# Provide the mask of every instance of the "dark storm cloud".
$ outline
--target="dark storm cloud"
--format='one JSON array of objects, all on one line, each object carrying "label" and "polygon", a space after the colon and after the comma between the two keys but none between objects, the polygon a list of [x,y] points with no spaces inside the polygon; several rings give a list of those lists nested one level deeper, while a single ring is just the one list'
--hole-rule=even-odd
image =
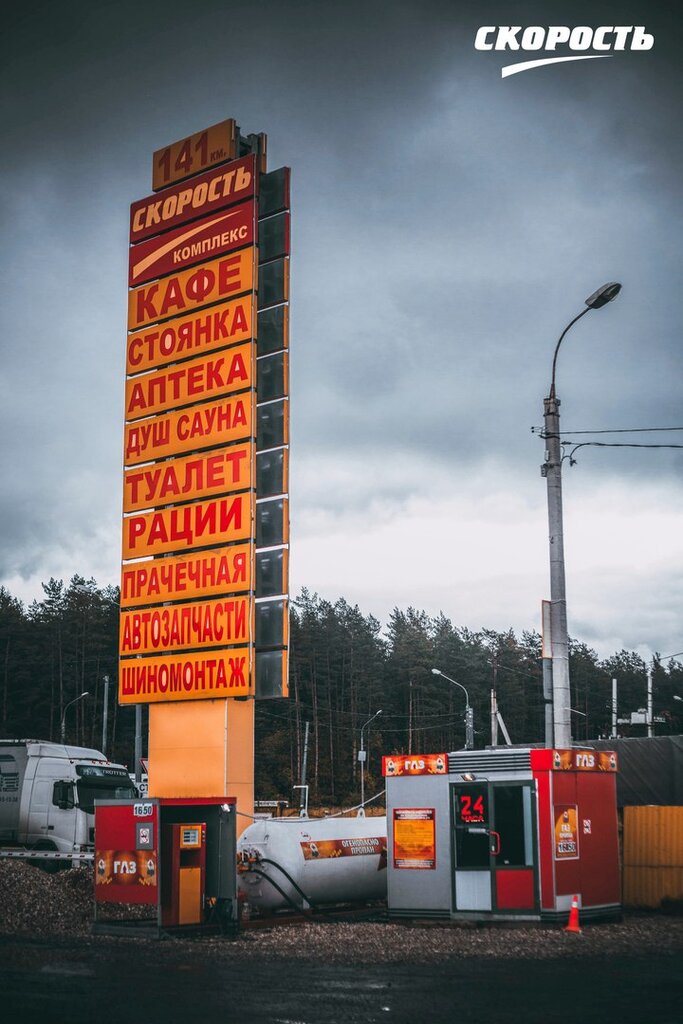
[{"label": "dark storm cloud", "polygon": [[[245,131],[268,131],[271,165],[292,164],[294,177],[293,338],[293,440],[302,458],[409,452],[457,471],[493,457],[536,473],[543,452],[528,430],[539,422],[555,338],[597,285],[617,277],[625,286],[617,302],[577,324],[561,353],[559,381],[564,425],[575,429],[680,424],[677,262],[680,258],[677,104],[680,98],[674,13],[640,4],[273,3],[124,3],[48,3],[13,9],[3,73],[7,163],[2,186],[7,291],[2,372],[5,383],[4,519],[0,571],[27,571],[51,545],[62,546],[119,515],[127,204],[148,191],[151,150],[204,126],[234,115]],[[501,82],[502,54],[474,52],[473,37],[480,24],[510,24],[645,24],[656,36],[655,50],[532,72]],[[581,472],[648,476],[676,472],[682,462],[670,454],[582,455]]]}]

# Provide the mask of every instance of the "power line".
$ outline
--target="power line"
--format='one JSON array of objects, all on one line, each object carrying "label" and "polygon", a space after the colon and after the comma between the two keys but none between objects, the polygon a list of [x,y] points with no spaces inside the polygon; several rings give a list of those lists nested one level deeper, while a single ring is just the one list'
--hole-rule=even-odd
[{"label": "power line", "polygon": [[644,449],[683,449],[683,444],[643,444],[639,443],[609,442],[584,442],[575,445],[569,453],[570,466],[574,464],[574,455],[579,449],[584,447],[619,448]]},{"label": "power line", "polygon": [[539,427],[531,426],[531,433],[538,433],[541,437],[548,436],[568,436],[589,435],[612,434],[650,432],[670,432],[683,431],[683,426],[639,428],[625,428],[582,430],[564,430],[552,435],[544,435],[544,427]]},{"label": "power line", "polygon": [[[421,726],[419,728],[424,730],[441,728],[444,723],[456,719],[459,715],[448,712],[438,714],[420,715],[418,720],[424,723],[434,719],[434,724]],[[321,714],[319,711],[318,727],[322,729],[330,727],[330,711],[334,719],[352,714],[339,709],[331,709],[327,708]],[[279,714],[259,708],[258,715],[291,724],[291,714]],[[383,721],[387,722],[393,720],[405,721],[408,713],[398,713],[396,714],[383,714]],[[335,727],[344,729],[353,732],[358,731],[353,723],[345,723],[340,726],[338,722]],[[379,732],[401,731],[400,727],[391,725],[382,730],[381,726],[376,727]],[[304,711],[313,709],[304,705],[299,705]]]},{"label": "power line", "polygon": [[564,430],[559,432],[559,436],[592,434],[596,435],[601,434],[615,434],[626,433],[649,432],[668,432],[683,431],[683,427],[678,426],[674,427],[631,428],[608,429],[568,431]]},{"label": "power line", "polygon": [[[497,664],[496,668],[514,675],[516,675],[535,681],[539,681],[541,678],[540,668],[535,672],[528,671],[509,667],[501,664]],[[487,663],[493,667],[493,661]]]}]

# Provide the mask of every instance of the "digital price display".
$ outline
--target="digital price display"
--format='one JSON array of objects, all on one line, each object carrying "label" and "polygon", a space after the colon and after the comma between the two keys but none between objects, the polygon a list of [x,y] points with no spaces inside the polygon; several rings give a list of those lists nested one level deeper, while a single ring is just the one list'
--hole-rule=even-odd
[{"label": "digital price display", "polygon": [[202,844],[202,825],[181,825],[180,846],[181,849],[191,849],[200,848]]},{"label": "digital price display", "polygon": [[460,790],[456,797],[456,812],[459,824],[466,825],[481,824],[487,822],[487,793],[485,788],[469,787],[467,791]]}]

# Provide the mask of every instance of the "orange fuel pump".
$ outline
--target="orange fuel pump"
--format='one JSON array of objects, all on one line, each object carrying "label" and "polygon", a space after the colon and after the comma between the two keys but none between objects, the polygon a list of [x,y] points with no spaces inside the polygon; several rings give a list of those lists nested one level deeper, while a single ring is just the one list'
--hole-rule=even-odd
[{"label": "orange fuel pump", "polygon": [[206,823],[177,823],[172,826],[169,899],[164,908],[163,925],[176,925],[199,924],[203,921],[204,883],[206,860]]}]

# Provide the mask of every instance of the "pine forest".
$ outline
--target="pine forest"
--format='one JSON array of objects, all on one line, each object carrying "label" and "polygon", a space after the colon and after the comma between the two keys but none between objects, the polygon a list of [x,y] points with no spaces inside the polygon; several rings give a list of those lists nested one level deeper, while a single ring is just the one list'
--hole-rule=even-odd
[{"label": "pine forest", "polygon": [[[491,690],[513,744],[543,743],[544,709],[540,635],[458,627],[442,614],[434,618],[415,608],[394,609],[386,625],[341,598],[331,602],[305,590],[291,604],[290,641],[290,698],[256,702],[256,798],[299,802],[293,787],[300,782],[305,735],[308,731],[307,777],[311,806],[347,806],[359,800],[360,788],[358,753],[363,725],[366,750],[365,797],[382,791],[381,755],[448,752],[463,747],[465,693],[431,670],[437,668],[466,688],[474,715],[475,747],[491,743]],[[110,678],[107,754],[133,768],[135,709],[119,706],[116,699],[119,591],[76,575],[67,583],[53,579],[43,585],[44,597],[26,606],[0,586],[1,737],[59,740],[63,714],[66,741],[102,749],[104,677]],[[617,678],[620,717],[646,706],[646,662],[636,653],[623,650],[602,661],[585,643],[571,641],[570,654],[573,735],[577,742],[610,735],[612,679]],[[656,658],[652,666],[656,734],[681,732],[683,721],[674,696],[683,694],[683,664]],[[620,726],[621,735],[643,735],[643,726]],[[67,705],[86,690],[89,695],[66,710]]]}]

